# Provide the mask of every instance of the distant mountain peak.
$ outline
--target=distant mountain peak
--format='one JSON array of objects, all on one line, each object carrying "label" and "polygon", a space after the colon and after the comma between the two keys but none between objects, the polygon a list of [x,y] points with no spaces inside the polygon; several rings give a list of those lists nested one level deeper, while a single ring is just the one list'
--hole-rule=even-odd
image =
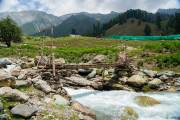
[{"label": "distant mountain peak", "polygon": [[111,10],[110,14],[116,14],[118,12],[112,11]]}]

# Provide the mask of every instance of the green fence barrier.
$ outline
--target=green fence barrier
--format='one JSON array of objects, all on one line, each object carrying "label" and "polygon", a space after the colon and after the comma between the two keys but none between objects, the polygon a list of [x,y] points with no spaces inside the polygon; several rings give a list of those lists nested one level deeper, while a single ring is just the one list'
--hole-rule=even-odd
[{"label": "green fence barrier", "polygon": [[166,36],[117,36],[115,35],[108,37],[105,38],[113,38],[123,40],[178,40],[176,39],[180,38],[180,34],[176,35],[172,35]]}]

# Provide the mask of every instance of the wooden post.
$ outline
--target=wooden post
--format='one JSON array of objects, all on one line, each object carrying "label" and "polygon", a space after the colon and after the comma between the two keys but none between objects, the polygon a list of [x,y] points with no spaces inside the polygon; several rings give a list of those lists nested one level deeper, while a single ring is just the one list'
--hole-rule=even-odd
[{"label": "wooden post", "polygon": [[125,56],[126,54],[125,59],[125,65],[127,65],[127,52],[126,48],[127,50],[126,45],[126,43],[127,39],[125,42]]},{"label": "wooden post", "polygon": [[117,58],[117,38],[116,41],[116,64],[118,59]]},{"label": "wooden post", "polygon": [[39,64],[39,63],[42,59],[43,57],[44,45],[44,33],[45,31],[43,29],[43,33],[42,44],[41,57],[38,62],[37,65],[37,69]]},{"label": "wooden post", "polygon": [[52,60],[52,53],[53,41],[53,28],[51,28],[51,49],[50,62],[50,68],[51,70]]},{"label": "wooden post", "polygon": [[102,81],[104,84],[104,78],[105,68],[103,68],[103,81]]},{"label": "wooden post", "polygon": [[55,76],[55,57],[53,52],[52,55],[52,64],[53,72],[53,76]]}]

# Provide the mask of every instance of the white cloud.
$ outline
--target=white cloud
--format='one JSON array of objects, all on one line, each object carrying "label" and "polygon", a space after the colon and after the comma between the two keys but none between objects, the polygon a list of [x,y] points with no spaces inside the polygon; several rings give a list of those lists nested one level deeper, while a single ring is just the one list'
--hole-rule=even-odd
[{"label": "white cloud", "polygon": [[5,12],[13,10],[13,7],[19,4],[18,0],[2,0],[0,6],[0,12]]},{"label": "white cloud", "polygon": [[69,13],[75,13],[85,11],[85,12],[96,13],[102,13],[106,14],[112,12],[110,11],[123,12],[129,9],[140,9],[152,12],[156,12],[159,8],[169,9],[167,8],[180,8],[178,0],[52,0],[32,0],[40,3],[40,6],[38,10],[42,11],[46,11],[48,13],[53,14],[58,16],[63,15]]},{"label": "white cloud", "polygon": [[[129,9],[140,9],[155,13],[159,8],[167,9],[170,8],[180,8],[180,1],[176,0],[25,0],[27,1],[21,0],[2,0],[2,2],[0,5],[0,12],[4,12],[16,10],[16,11],[27,10],[31,10],[37,8],[37,10],[46,12],[50,14],[55,14],[53,15],[59,16],[70,13],[86,12],[93,13],[101,13],[106,14],[111,12],[112,11],[120,12],[124,12]],[[40,5],[36,6],[36,4],[38,1]]]}]

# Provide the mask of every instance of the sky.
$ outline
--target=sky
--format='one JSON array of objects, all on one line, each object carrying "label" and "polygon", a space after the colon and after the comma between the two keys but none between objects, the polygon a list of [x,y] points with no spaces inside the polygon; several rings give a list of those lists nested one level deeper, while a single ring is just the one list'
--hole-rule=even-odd
[{"label": "sky", "polygon": [[180,0],[0,0],[0,13],[5,12],[20,11],[27,10],[25,11],[34,10],[43,11],[49,14],[54,14],[52,15],[59,16],[64,15],[70,13],[86,12],[93,13],[98,13],[107,14],[111,12],[111,11],[120,12],[124,12],[129,9],[140,9],[145,10],[149,12],[156,13],[159,8],[163,9],[176,8],[180,8]]}]

